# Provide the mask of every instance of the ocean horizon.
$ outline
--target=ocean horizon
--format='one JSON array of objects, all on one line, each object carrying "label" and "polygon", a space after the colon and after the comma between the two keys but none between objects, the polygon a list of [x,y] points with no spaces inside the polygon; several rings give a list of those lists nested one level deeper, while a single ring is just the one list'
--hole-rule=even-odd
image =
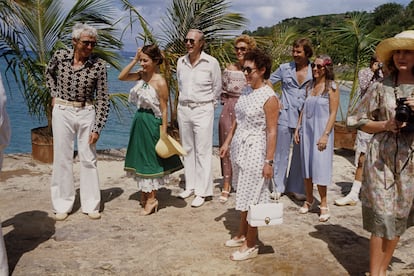
[{"label": "ocean horizon", "polygon": [[[35,117],[29,115],[26,103],[18,86],[13,77],[10,73],[5,74],[6,64],[4,60],[0,58],[0,70],[7,97],[6,109],[9,116],[12,131],[10,144],[5,150],[5,154],[20,153],[32,153],[31,136],[31,129],[44,126],[46,125],[46,120],[40,121]],[[129,137],[130,125],[135,112],[136,108],[132,106],[131,110],[124,108],[121,109],[121,117],[118,118],[112,107],[109,115],[108,120],[97,143],[97,150],[114,149],[123,149],[127,147]],[[113,67],[108,67],[108,81],[109,93],[128,93],[133,86],[134,82],[118,80],[119,71]],[[213,145],[218,146],[218,122],[222,107],[219,104],[215,111],[215,118],[213,136]],[[346,111],[348,101],[349,89],[344,86],[341,90],[341,109]],[[122,65],[126,65],[135,52],[123,52],[123,58]],[[338,111],[338,120],[341,119],[340,109]]]}]

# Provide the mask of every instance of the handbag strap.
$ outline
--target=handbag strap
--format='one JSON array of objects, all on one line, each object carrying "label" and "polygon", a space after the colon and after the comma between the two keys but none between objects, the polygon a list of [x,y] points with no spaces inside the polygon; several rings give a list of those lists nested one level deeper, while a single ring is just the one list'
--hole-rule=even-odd
[{"label": "handbag strap", "polygon": [[[267,180],[266,178],[262,177],[259,182],[256,186],[257,189],[256,190],[253,199],[254,204],[258,204],[260,197],[260,193],[264,184]],[[267,184],[268,186],[271,181],[274,187],[274,180],[272,177],[271,180],[267,182]]]}]

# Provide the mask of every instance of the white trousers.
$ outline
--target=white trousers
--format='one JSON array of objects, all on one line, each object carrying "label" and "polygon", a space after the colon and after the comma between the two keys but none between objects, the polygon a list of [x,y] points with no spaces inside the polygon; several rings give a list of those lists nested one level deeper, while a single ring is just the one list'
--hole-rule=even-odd
[{"label": "white trousers", "polygon": [[100,207],[100,199],[101,199],[97,166],[96,144],[90,145],[88,142],[90,133],[95,120],[95,111],[94,106],[77,107],[73,107],[55,104],[52,115],[54,157],[51,190],[52,205],[55,213],[71,213],[75,199],[75,191],[73,169],[74,141],[77,140],[77,144],[80,163],[80,199],[82,212],[87,213],[98,212]]},{"label": "white trousers", "polygon": [[214,111],[214,107],[213,103],[210,103],[192,108],[188,106],[178,105],[177,113],[177,117],[179,125],[180,138],[182,143],[183,148],[187,151],[187,155],[184,158],[184,171],[185,175],[186,189],[190,189],[194,190],[195,195],[203,197],[212,196],[213,194],[212,169],[212,155],[213,133]]},{"label": "white trousers", "polygon": [[0,276],[7,276],[9,275],[9,271],[8,266],[7,255],[4,240],[2,232],[1,221],[0,222]]}]

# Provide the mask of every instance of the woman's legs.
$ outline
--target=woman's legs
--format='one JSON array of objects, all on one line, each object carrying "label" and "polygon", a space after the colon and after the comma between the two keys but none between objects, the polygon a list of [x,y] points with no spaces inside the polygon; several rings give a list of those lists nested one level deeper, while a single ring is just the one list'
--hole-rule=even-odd
[{"label": "woman's legs", "polygon": [[[318,190],[320,197],[320,207],[328,208],[327,207],[327,186],[317,185]],[[321,212],[322,214],[322,209]]]},{"label": "woman's legs", "polygon": [[397,237],[392,240],[389,240],[382,237],[374,236],[376,235],[371,235],[370,242],[370,276],[385,276],[390,262],[392,258],[395,249],[400,238],[401,237]]},{"label": "woman's legs", "polygon": [[304,181],[306,197],[306,201],[304,203],[303,208],[307,209],[311,208],[312,205],[314,200],[313,193],[313,185],[312,178],[305,178]]}]

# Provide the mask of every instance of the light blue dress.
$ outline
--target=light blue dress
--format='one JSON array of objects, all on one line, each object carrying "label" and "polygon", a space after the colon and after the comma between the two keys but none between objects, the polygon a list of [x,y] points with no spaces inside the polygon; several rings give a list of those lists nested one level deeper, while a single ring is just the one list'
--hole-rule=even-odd
[{"label": "light blue dress", "polygon": [[[333,131],[329,134],[326,149],[322,151],[318,150],[317,142],[324,133],[330,114],[329,109],[329,94],[327,92],[317,96],[309,95],[306,99],[304,105],[302,119],[302,132],[300,142],[301,146],[302,164],[302,170],[304,178],[312,178],[312,183],[324,186],[328,186],[331,184],[332,176],[334,142],[334,135]],[[333,81],[330,86],[334,90],[336,90],[336,85]]]}]

